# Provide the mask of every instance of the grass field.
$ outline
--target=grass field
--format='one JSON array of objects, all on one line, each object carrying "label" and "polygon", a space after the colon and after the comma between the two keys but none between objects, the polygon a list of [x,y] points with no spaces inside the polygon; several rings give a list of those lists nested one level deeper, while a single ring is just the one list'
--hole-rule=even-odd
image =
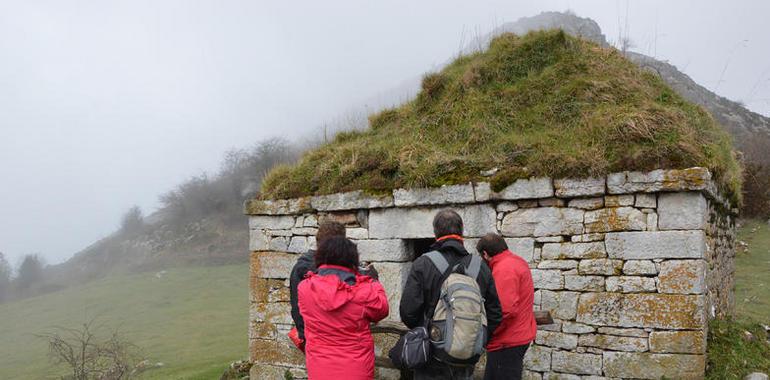
[{"label": "grass field", "polygon": [[747,221],[739,231],[738,240],[748,243],[748,248],[745,252],[739,248],[736,257],[736,313],[739,318],[747,318],[759,322],[770,325],[770,225],[763,221]]},{"label": "grass field", "polygon": [[74,327],[93,317],[110,326],[120,326],[120,331],[133,343],[142,348],[145,356],[153,362],[163,362],[164,367],[145,372],[141,379],[217,379],[230,362],[245,358],[247,354],[248,285],[248,265],[171,269],[160,279],[153,273],[119,276],[94,282],[78,287],[0,306],[0,379],[53,379],[61,371],[48,361],[45,342],[34,336],[55,325]]}]

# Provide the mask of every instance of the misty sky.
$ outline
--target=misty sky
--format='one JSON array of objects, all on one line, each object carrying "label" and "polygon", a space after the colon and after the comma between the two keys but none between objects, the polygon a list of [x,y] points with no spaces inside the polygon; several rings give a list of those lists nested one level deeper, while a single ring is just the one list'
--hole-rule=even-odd
[{"label": "misty sky", "polygon": [[314,134],[320,124],[441,64],[458,52],[462,36],[491,30],[497,25],[549,10],[573,10],[577,15],[597,20],[609,40],[617,40],[619,30],[627,30],[638,51],[671,62],[701,84],[723,96],[746,103],[751,110],[770,116],[770,33],[766,32],[770,1],[472,1],[256,1],[128,0],[124,1],[0,0],[0,249],[15,263],[24,253],[41,253],[49,263],[59,262],[115,229],[123,212],[136,203],[149,215],[158,205],[158,196],[196,173],[216,170],[224,151],[273,136],[295,139]]}]

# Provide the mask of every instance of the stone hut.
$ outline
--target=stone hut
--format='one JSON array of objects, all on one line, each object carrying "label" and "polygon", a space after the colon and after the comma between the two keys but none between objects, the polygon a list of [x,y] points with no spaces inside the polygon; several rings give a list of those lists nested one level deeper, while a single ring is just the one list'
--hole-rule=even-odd
[{"label": "stone hut", "polygon": [[[529,349],[525,363],[527,379],[702,378],[705,372],[708,320],[731,313],[733,302],[733,265],[735,234],[735,211],[718,190],[709,170],[697,167],[683,170],[657,170],[649,172],[620,172],[597,178],[581,179],[530,178],[518,180],[496,193],[484,182],[420,189],[397,189],[385,195],[372,196],[360,191],[282,200],[253,200],[245,204],[249,217],[251,258],[249,340],[252,379],[283,379],[287,372],[297,379],[305,376],[303,355],[285,337],[291,326],[287,276],[299,253],[313,247],[318,221],[330,218],[346,224],[348,237],[356,241],[362,260],[374,262],[389,296],[391,311],[388,321],[397,323],[401,289],[411,264],[433,241],[431,220],[438,210],[448,207],[458,210],[465,223],[466,248],[472,252],[479,237],[491,231],[504,235],[512,251],[529,261],[535,284],[535,310],[549,310],[555,323],[539,326],[535,344]],[[397,334],[375,333],[378,379],[399,379],[399,372],[387,367],[386,353],[396,340]]]}]

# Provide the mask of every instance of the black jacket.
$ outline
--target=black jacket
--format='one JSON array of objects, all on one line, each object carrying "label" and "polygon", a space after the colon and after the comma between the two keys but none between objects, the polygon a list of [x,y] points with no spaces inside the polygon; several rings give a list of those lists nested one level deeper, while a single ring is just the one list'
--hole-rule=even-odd
[{"label": "black jacket", "polygon": [[315,261],[315,250],[310,250],[300,256],[292,269],[290,276],[290,293],[291,315],[298,332],[299,337],[304,340],[304,321],[300,313],[298,303],[298,285],[304,278],[308,271],[316,272]]},{"label": "black jacket", "polygon": [[[442,275],[428,257],[422,256],[414,261],[402,293],[400,308],[400,318],[409,329],[424,325],[426,314],[428,319],[432,318],[433,313],[439,297]],[[488,335],[490,338],[502,319],[502,312],[491,271],[485,263],[482,267],[477,278],[481,293],[484,299],[488,323]],[[464,247],[461,241],[454,239],[447,239],[436,243],[430,248],[442,253],[452,267],[469,254]]]}]

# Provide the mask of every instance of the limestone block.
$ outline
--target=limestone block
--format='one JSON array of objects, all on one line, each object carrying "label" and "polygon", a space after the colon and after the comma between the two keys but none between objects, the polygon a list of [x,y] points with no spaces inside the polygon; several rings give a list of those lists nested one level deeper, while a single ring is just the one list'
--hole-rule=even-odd
[{"label": "limestone block", "polygon": [[551,348],[532,344],[525,354],[524,361],[524,368],[533,371],[549,371],[551,368],[551,354],[552,350]]},{"label": "limestone block", "polygon": [[[369,216],[369,237],[373,239],[414,238],[430,238],[434,237],[432,224],[434,216],[441,209],[433,208],[388,208],[390,209],[372,210]],[[487,233],[496,230],[496,213],[493,207],[489,205],[483,204],[454,208],[462,218],[464,223],[464,235],[468,237],[480,237]]]},{"label": "limestone block", "polygon": [[[271,237],[290,237],[293,235],[291,230],[264,230],[265,233]],[[260,231],[262,230],[258,230],[256,231]]]},{"label": "limestone block", "polygon": [[496,210],[501,213],[503,213],[518,210],[519,206],[514,202],[501,202],[496,206]]},{"label": "limestone block", "polygon": [[528,238],[505,238],[506,243],[508,246],[510,251],[520,256],[528,262],[533,262],[534,260],[533,253],[534,255],[534,239]]},{"label": "limestone block", "polygon": [[574,260],[543,260],[538,263],[537,268],[540,269],[557,269],[566,270],[573,269],[577,268],[578,261]]},{"label": "limestone block", "polygon": [[361,240],[355,241],[358,249],[360,261],[377,262],[404,262],[412,260],[412,254],[409,250],[405,241],[400,239],[388,239],[384,240]]},{"label": "limestone block", "polygon": [[[304,355],[287,341],[256,339],[251,339],[249,342],[250,360],[257,365],[274,365],[286,367],[304,367]],[[259,379],[282,379],[286,369],[281,367],[278,373],[280,377],[268,376],[253,377]],[[254,367],[252,367],[252,375],[254,372]]]},{"label": "limestone block", "polygon": [[648,342],[646,338],[596,334],[586,334],[579,337],[578,343],[580,346],[593,347],[615,351],[644,352],[648,350]]},{"label": "limestone block", "polygon": [[708,221],[709,210],[706,198],[700,192],[684,192],[680,193],[664,193],[659,196],[658,205],[658,228],[661,230],[692,230],[705,229]]},{"label": "limestone block", "polygon": [[438,188],[427,188],[399,189],[393,190],[393,195],[394,203],[396,207],[423,205],[439,205],[452,204],[473,203],[475,199],[473,185],[469,183],[468,184],[450,185],[445,185]]},{"label": "limestone block", "polygon": [[562,325],[562,332],[566,333],[577,334],[581,334],[592,333],[596,331],[596,328],[592,326],[580,323],[572,322],[568,321],[564,321]]},{"label": "limestone block", "polygon": [[565,288],[569,290],[584,291],[603,291],[605,288],[605,281],[604,277],[600,276],[591,276],[569,275],[565,275]]},{"label": "limestone block", "polygon": [[289,237],[271,237],[269,241],[269,250],[274,251],[281,251],[286,252],[288,250],[290,239]]},{"label": "limestone block", "polygon": [[550,311],[552,316],[555,318],[567,320],[575,319],[579,294],[580,293],[563,291],[557,292],[546,290],[541,290],[541,310],[545,310]]},{"label": "limestone block", "polygon": [[257,216],[249,216],[249,228],[253,230],[256,229],[289,229],[295,226],[295,216],[271,216],[259,215]]},{"label": "limestone block", "polygon": [[564,242],[564,238],[561,236],[543,236],[541,237],[537,237],[536,236],[535,241],[539,243],[559,243]]},{"label": "limestone block", "polygon": [[[522,374],[522,380],[542,380],[542,376],[539,372],[535,372],[531,371],[525,369]],[[758,379],[761,380],[768,380],[766,379]],[[528,350],[527,354],[530,351]],[[526,364],[525,367],[526,369]]]},{"label": "limestone block", "polygon": [[582,293],[579,298],[576,322],[604,326],[645,328],[676,329],[692,329],[701,328],[705,323],[706,312],[705,307],[705,297],[692,295],[676,295],[651,293],[633,294],[611,293]]},{"label": "limestone block", "polygon": [[643,276],[648,275],[657,275],[657,270],[655,264],[650,260],[629,260],[624,263],[623,270],[624,275],[639,275]]},{"label": "limestone block", "polygon": [[[254,364],[251,368],[249,374],[249,379],[272,380],[282,380],[286,379],[285,373],[288,371],[292,379],[307,379],[307,374],[305,370],[300,368],[275,366],[267,364]],[[258,355],[259,349],[255,349],[254,355]]]},{"label": "limestone block", "polygon": [[351,210],[360,209],[385,208],[394,206],[394,198],[390,195],[378,195],[380,196],[369,195],[360,190],[350,192],[327,195],[315,196],[311,197],[310,201],[312,208],[321,211]]},{"label": "limestone block", "polygon": [[635,203],[635,207],[640,208],[657,208],[657,198],[655,194],[650,194],[642,193],[636,195]]},{"label": "limestone block", "polygon": [[583,243],[592,242],[603,241],[606,235],[602,233],[594,233],[592,234],[587,234],[577,235],[571,236],[570,240],[574,243]]},{"label": "limestone block", "polygon": [[[657,231],[659,230],[658,223],[658,214],[656,213],[646,213],[647,219],[647,231]],[[643,212],[645,211],[644,209]]]},{"label": "limestone block", "polygon": [[305,217],[303,221],[303,226],[306,227],[318,227],[318,221],[316,216],[311,214],[306,216]]},{"label": "limestone block", "polygon": [[248,215],[287,215],[298,214],[311,210],[310,200],[307,196],[302,198],[280,200],[255,200],[257,199],[248,200],[245,204],[245,213]]},{"label": "limestone block", "polygon": [[544,244],[541,254],[542,259],[546,260],[567,259],[594,259],[607,257],[604,242],[592,242],[588,243],[564,243]]},{"label": "limestone block", "polygon": [[251,275],[257,278],[265,278],[284,279],[289,277],[291,270],[296,262],[298,255],[275,252],[253,252],[250,258],[250,267]]},{"label": "limestone block", "polygon": [[534,287],[536,289],[540,289],[559,290],[564,288],[564,277],[560,270],[552,270],[532,269],[531,271],[533,279]]},{"label": "limestone block", "polygon": [[644,192],[648,193],[652,192],[694,190],[703,190],[707,188],[711,182],[711,174],[706,168],[696,167],[682,170],[656,170],[649,172],[625,172],[610,174],[607,178],[607,186],[609,194],[627,194],[640,192]]},{"label": "limestone block", "polygon": [[266,233],[262,230],[250,230],[249,235],[249,251],[263,251],[269,249],[269,238]]},{"label": "limestone block", "polygon": [[554,351],[552,354],[552,369],[555,371],[573,374],[594,375],[602,375],[602,356],[593,354],[561,351]]},{"label": "limestone block", "polygon": [[660,273],[658,277],[659,282],[658,286],[660,293],[695,294],[703,294],[706,290],[706,275],[708,266],[705,260],[668,260],[660,263]]},{"label": "limestone block", "polygon": [[597,330],[598,333],[608,335],[626,336],[633,337],[640,337],[645,338],[649,336],[648,332],[643,329],[625,328],[603,327],[599,327]]},{"label": "limestone block", "polygon": [[603,353],[604,375],[609,377],[647,379],[673,378],[678,379],[702,379],[705,371],[705,355],[688,355],[666,354],[619,352],[608,352]]},{"label": "limestone block", "polygon": [[275,339],[277,334],[277,330],[275,324],[262,322],[257,322],[252,319],[249,323],[249,328],[248,333],[249,339]]},{"label": "limestone block", "polygon": [[377,270],[379,274],[379,280],[386,292],[388,299],[390,313],[386,320],[395,321],[400,321],[399,310],[399,306],[403,289],[411,267],[411,262],[406,263],[379,263],[375,264]]},{"label": "limestone block", "polygon": [[679,258],[703,258],[706,251],[706,237],[704,231],[659,231],[655,232],[630,232],[608,233],[605,238],[606,249],[610,258],[629,260]]},{"label": "limestone block", "polygon": [[605,192],[605,177],[600,178],[576,179],[560,179],[554,180],[555,196],[562,198],[587,197],[603,195]]},{"label": "limestone block", "polygon": [[249,317],[251,321],[276,324],[292,324],[293,322],[291,315],[291,307],[289,302],[269,303],[254,303],[250,305]]},{"label": "limestone block", "polygon": [[578,375],[563,373],[549,372],[551,373],[545,373],[543,377],[543,380],[582,380],[582,377]]},{"label": "limestone block", "polygon": [[634,195],[609,195],[604,197],[605,208],[606,207],[608,208],[613,207],[633,206],[635,201]]},{"label": "limestone block", "polygon": [[577,346],[577,335],[568,334],[557,332],[538,330],[535,343],[541,345],[569,350],[574,350]]},{"label": "limestone block", "polygon": [[305,227],[298,227],[300,228],[295,227],[290,230],[290,231],[292,235],[305,236],[314,236],[317,234],[318,230],[317,228]]},{"label": "limestone block", "polygon": [[583,226],[583,219],[584,211],[582,210],[567,208],[556,208],[548,207],[546,208],[536,208],[520,209],[507,214],[502,221],[501,231],[504,236],[517,237],[568,235],[582,234],[584,229]]},{"label": "limestone block", "polygon": [[492,194],[492,199],[510,200],[529,199],[548,198],[554,196],[554,191],[553,184],[550,178],[531,178],[529,179],[521,179],[508,186],[500,192]]},{"label": "limestone block", "polygon": [[643,231],[646,227],[647,223],[647,219],[646,215],[637,209],[630,207],[619,207],[615,208],[607,208],[585,212],[585,229],[586,233],[599,233],[619,231]]},{"label": "limestone block", "polygon": [[568,207],[581,209],[588,210],[592,210],[599,209],[604,207],[604,197],[596,197],[594,198],[583,198],[573,199],[568,202]]},{"label": "limestone block", "polygon": [[657,289],[655,279],[648,277],[626,276],[619,276],[615,277],[606,277],[606,288],[608,292],[634,293],[643,292],[655,292]]},{"label": "limestone block", "polygon": [[310,237],[302,236],[295,236],[291,238],[290,243],[288,247],[288,252],[299,253],[303,253],[313,248],[314,244],[315,238],[314,236]]},{"label": "limestone block", "polygon": [[490,200],[492,194],[491,185],[487,182],[483,182],[479,183],[475,183],[473,186],[473,189],[476,202],[486,202]]},{"label": "limestone block", "polygon": [[650,351],[657,353],[681,353],[706,354],[706,336],[703,330],[697,330],[695,331],[655,331],[651,332],[649,337]]},{"label": "limestone block", "polygon": [[369,235],[368,229],[364,228],[357,227],[353,227],[351,228],[347,228],[346,231],[346,236],[348,239],[355,240],[361,240],[368,239]]},{"label": "limestone block", "polygon": [[585,259],[580,261],[578,269],[578,273],[581,275],[599,275],[616,276],[621,273],[623,263],[621,260],[603,259]]}]

